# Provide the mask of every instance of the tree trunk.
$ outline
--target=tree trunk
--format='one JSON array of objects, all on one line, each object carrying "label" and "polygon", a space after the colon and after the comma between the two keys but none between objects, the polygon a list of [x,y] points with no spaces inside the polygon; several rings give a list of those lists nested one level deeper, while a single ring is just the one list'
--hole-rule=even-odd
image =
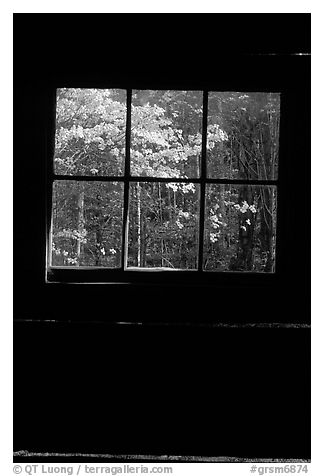
[{"label": "tree trunk", "polygon": [[265,258],[264,271],[269,272],[273,271],[274,261],[274,238],[273,240],[274,228],[273,220],[274,212],[274,203],[273,190],[269,187],[264,187],[261,193],[262,201],[262,209],[263,209],[260,230],[261,255]]},{"label": "tree trunk", "polygon": [[[160,226],[162,230],[163,222],[163,209],[162,205],[161,188],[160,183],[158,183],[158,194],[160,210]],[[161,235],[161,265],[163,268],[164,261],[163,263],[164,255],[164,248],[163,235]]]},{"label": "tree trunk", "polygon": [[140,266],[145,268],[146,264],[146,217],[145,208],[143,207],[141,211],[140,222],[140,234],[141,238],[140,249]]},{"label": "tree trunk", "polygon": [[137,266],[141,266],[141,210],[140,189],[140,185],[138,181],[136,185],[137,199]]},{"label": "tree trunk", "polygon": [[79,234],[77,242],[77,248],[76,252],[77,258],[77,266],[80,266],[82,257],[83,250],[82,235],[83,237],[84,225],[85,221],[84,220],[84,190],[83,185],[78,196],[77,202],[78,224],[78,232]]},{"label": "tree trunk", "polygon": [[[253,268],[253,233],[254,225],[253,227],[254,220],[253,222],[252,212],[249,211],[245,213],[240,213],[239,222],[239,239],[236,257],[231,260],[230,269],[234,271],[251,271]],[[252,200],[252,194],[251,187],[247,186],[241,186],[239,194],[239,203],[241,204],[245,201],[250,204]],[[250,219],[251,225],[246,224],[246,219]]]},{"label": "tree trunk", "polygon": [[138,266],[137,261],[137,222],[136,224],[137,216],[137,196],[136,189],[132,187],[130,189],[131,195],[131,202],[130,200],[131,206],[130,220],[131,240],[131,249],[129,255],[132,259],[131,264],[133,266]]},{"label": "tree trunk", "polygon": [[[254,223],[252,212],[248,211],[245,213],[240,212],[238,222],[239,228],[238,233],[239,237],[236,256],[231,259],[229,269],[235,271],[251,271],[253,268],[253,245]],[[247,185],[238,186],[239,193],[238,194],[238,201],[241,207],[245,200],[250,206],[253,202],[253,194],[251,186]],[[245,172],[245,162],[243,159],[243,145],[240,140],[238,152],[240,157],[239,164],[239,169],[240,177],[243,177]],[[251,225],[246,224],[246,219],[250,219]]]}]

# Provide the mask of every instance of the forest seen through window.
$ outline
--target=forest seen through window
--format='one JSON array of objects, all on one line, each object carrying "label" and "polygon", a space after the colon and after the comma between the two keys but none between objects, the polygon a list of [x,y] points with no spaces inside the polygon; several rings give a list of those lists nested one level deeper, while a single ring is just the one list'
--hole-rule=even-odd
[{"label": "forest seen through window", "polygon": [[97,267],[115,269],[157,269],[275,272],[280,106],[280,94],[265,92],[208,92],[208,100],[201,91],[155,90],[132,90],[127,101],[127,91],[120,89],[89,89],[63,88],[57,90],[53,191],[52,196],[51,267]]}]

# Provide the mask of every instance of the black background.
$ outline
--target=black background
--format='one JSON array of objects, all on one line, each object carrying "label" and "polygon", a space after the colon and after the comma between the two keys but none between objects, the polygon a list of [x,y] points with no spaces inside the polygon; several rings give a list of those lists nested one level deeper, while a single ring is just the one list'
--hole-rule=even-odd
[{"label": "black background", "polygon": [[[229,15],[210,14],[154,15],[81,14],[77,15],[14,14],[14,416],[14,449],[39,452],[227,456],[254,458],[310,458],[310,329],[304,328],[222,327],[218,324],[277,323],[310,324],[309,288],[310,124],[310,15],[301,14]],[[260,277],[217,275],[214,283],[176,283],[70,284],[45,283],[46,203],[46,160],[53,116],[51,100],[55,87],[78,87],[183,88],[245,91],[280,91],[282,97],[278,227],[278,267],[275,275]]]}]

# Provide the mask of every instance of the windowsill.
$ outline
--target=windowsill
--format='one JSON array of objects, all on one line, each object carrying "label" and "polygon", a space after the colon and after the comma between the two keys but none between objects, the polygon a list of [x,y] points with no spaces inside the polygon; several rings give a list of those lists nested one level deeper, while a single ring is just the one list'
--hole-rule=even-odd
[{"label": "windowsill", "polygon": [[80,267],[76,268],[56,267],[51,267],[47,269],[46,284],[78,284],[101,285],[141,285],[139,284],[166,286],[174,285],[178,286],[189,285],[200,286],[209,285],[221,287],[224,286],[244,286],[272,285],[278,281],[278,273],[274,272],[232,271],[210,271],[212,270],[201,271],[194,269],[187,270],[170,268],[148,268],[130,267],[125,270],[120,268],[116,269],[110,269],[99,267]]}]

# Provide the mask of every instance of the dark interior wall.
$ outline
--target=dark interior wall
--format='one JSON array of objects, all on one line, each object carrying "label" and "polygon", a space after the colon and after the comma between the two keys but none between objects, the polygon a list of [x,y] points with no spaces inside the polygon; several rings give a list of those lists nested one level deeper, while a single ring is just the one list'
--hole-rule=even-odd
[{"label": "dark interior wall", "polygon": [[[246,55],[226,39],[226,28],[216,34],[214,24],[221,22],[218,14],[207,21],[203,41],[200,28],[196,35],[185,35],[186,28],[196,32],[192,19],[169,18],[153,28],[153,17],[136,17],[137,37],[125,22],[125,17],[82,17],[17,15],[15,22],[15,75],[14,248],[14,336],[15,392],[14,403],[14,450],[110,453],[220,455],[254,457],[310,457],[309,359],[310,334],[307,328],[220,328],[216,323],[309,323],[309,57],[301,55]],[[282,98],[279,215],[278,220],[278,266],[276,275],[259,278],[219,276],[211,285],[161,284],[45,284],[46,194],[46,159],[51,120],[53,89],[62,86],[104,86],[108,85],[126,87],[167,87],[281,91]],[[307,52],[308,15],[294,20],[289,16],[290,33],[297,40],[282,53]],[[253,28],[239,28],[249,52],[260,52],[252,37],[265,26],[264,19],[249,20]],[[145,323],[141,325],[116,325],[121,322]],[[126,41],[121,40],[126,27],[128,34]],[[150,41],[152,49],[144,48]]]},{"label": "dark interior wall", "polygon": [[37,452],[60,452],[127,454],[156,454],[226,456],[254,458],[310,458],[309,399],[309,329],[219,329],[159,326],[146,328],[141,327],[43,323],[18,323],[15,330],[15,450],[26,449]]}]

